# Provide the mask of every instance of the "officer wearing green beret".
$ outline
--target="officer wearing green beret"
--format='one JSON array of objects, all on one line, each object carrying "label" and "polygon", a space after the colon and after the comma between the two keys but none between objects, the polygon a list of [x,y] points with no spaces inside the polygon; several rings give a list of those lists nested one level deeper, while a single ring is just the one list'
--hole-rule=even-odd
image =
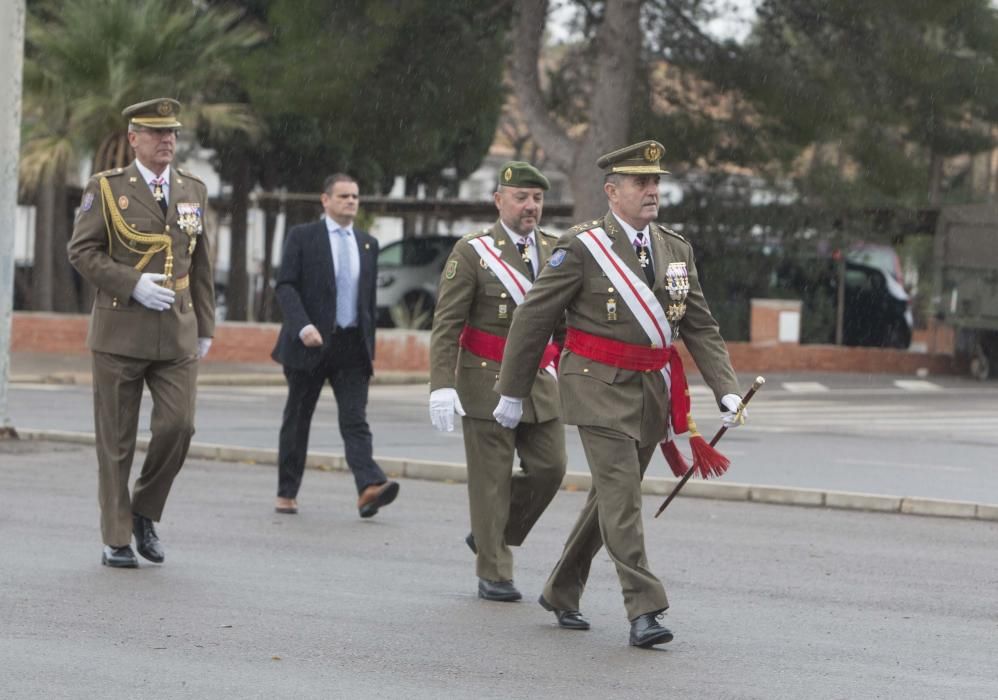
[{"label": "officer wearing green beret", "polygon": [[[192,174],[173,166],[181,104],[172,98],[158,98],[129,106],[122,111],[128,125],[128,141],[136,157],[129,166],[94,174],[86,184],[68,250],[70,262],[96,290],[87,342],[93,354],[93,382],[104,566],[132,568],[138,563],[130,544],[134,533],[138,553],[148,560],[161,563],[166,555],[152,522],[159,521],[174,478],[182,466],[193,434],[198,361],[208,353],[214,328],[214,287],[204,223],[207,200],[206,185]],[[151,438],[142,470],[130,495],[129,480],[144,385],[152,396]]]},{"label": "officer wearing green beret", "polygon": [[548,336],[568,311],[565,348],[560,361],[559,380],[564,422],[578,426],[593,480],[588,499],[538,602],[567,629],[589,629],[589,623],[578,609],[593,558],[603,545],[615,565],[624,595],[632,646],[647,647],[671,641],[673,634],[656,620],[669,607],[664,587],[650,570],[645,551],[641,512],[641,479],[655,451],[678,421],[672,400],[686,397],[670,397],[667,381],[676,386],[682,371],[671,343],[680,333],[719,403],[729,410],[722,419],[734,423],[739,391],[724,342],[702,294],[690,245],[681,236],[655,223],[659,208],[660,160],[665,150],[657,141],[644,141],[602,156],[597,163],[604,173],[604,188],[610,210],[603,218],[579,224],[561,237],[548,263],[518,311],[508,335],[498,386],[501,397],[494,415],[501,426],[516,427],[537,377],[530,370],[544,351]]},{"label": "officer wearing green beret", "polygon": [[[500,217],[492,227],[465,236],[455,244],[441,275],[431,337],[430,357],[431,373],[429,405],[431,420],[436,430],[453,431],[455,414],[461,415],[467,463],[471,532],[465,540],[475,554],[479,596],[488,600],[515,601],[522,597],[513,582],[513,559],[510,547],[521,544],[560,486],[567,465],[556,377],[557,344],[564,332],[561,323],[552,324],[554,338],[545,339],[548,351],[527,370],[533,385],[525,394],[523,420],[514,431],[500,427],[491,416],[499,398],[494,390],[506,337],[515,311],[539,270],[545,265],[557,239],[539,229],[545,191],[549,189],[548,179],[529,163],[513,161],[501,166],[494,200]],[[520,468],[513,473],[514,452],[520,456]]]}]

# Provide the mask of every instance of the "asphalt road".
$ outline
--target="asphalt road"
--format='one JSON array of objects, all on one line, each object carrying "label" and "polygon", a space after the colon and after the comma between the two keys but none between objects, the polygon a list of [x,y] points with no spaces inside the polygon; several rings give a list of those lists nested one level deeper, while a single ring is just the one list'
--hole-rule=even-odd
[{"label": "asphalt road", "polygon": [[[998,384],[935,376],[924,381],[908,376],[865,375],[773,375],[751,405],[749,424],[727,434],[719,447],[734,463],[724,479],[731,482],[998,503]],[[392,386],[372,386],[368,409],[377,455],[465,463],[460,428],[450,435],[435,432],[428,423],[426,385]],[[196,442],[275,449],[286,390],[283,386],[233,387],[204,385],[199,392]],[[15,427],[92,432],[92,394],[88,386],[48,384],[11,384],[10,411]],[[315,451],[342,452],[332,391],[325,391],[312,425],[310,448]],[[701,430],[708,435],[718,426],[713,398],[695,378],[692,385],[694,412]],[[583,452],[574,428],[567,429],[569,470],[588,471]],[[650,474],[668,475],[664,460],[655,459]],[[141,423],[143,435],[148,424],[148,400]],[[753,377],[744,375],[742,383],[747,387]]]},{"label": "asphalt road", "polygon": [[664,622],[677,634],[674,642],[651,652],[629,648],[619,587],[610,561],[599,554],[582,607],[594,624],[590,632],[564,632],[534,601],[584,498],[582,493],[561,492],[517,556],[516,581],[526,600],[511,605],[477,600],[472,559],[462,540],[468,524],[464,486],[405,480],[398,501],[368,522],[357,518],[351,477],[341,473],[309,472],[300,500],[301,516],[278,516],[272,512],[273,467],[192,461],[181,472],[159,530],[167,550],[167,563],[124,572],[101,567],[92,447],[40,442],[0,442],[0,698],[607,698],[611,697],[992,699],[998,696],[997,523],[682,499],[659,520],[645,520],[650,566],[664,578],[672,606]]}]

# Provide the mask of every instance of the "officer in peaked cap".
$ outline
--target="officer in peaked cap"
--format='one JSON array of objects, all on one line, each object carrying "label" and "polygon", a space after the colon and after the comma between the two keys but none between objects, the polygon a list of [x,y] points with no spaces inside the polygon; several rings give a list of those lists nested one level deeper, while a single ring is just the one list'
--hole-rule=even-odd
[{"label": "officer in peaked cap", "polygon": [[[475,554],[479,597],[495,601],[515,601],[522,597],[513,582],[513,556],[510,547],[520,545],[556,493],[565,472],[567,458],[554,363],[565,327],[556,328],[547,359],[534,362],[530,372],[534,382],[524,401],[523,421],[514,431],[498,426],[492,415],[499,397],[493,390],[507,333],[521,296],[546,263],[558,239],[539,228],[548,179],[528,162],[512,161],[500,167],[494,200],[500,217],[491,227],[467,235],[455,244],[441,275],[431,337],[430,356],[431,374],[429,406],[432,425],[440,431],[453,431],[454,414],[461,415],[467,465],[471,532],[465,541]],[[513,470],[515,452],[519,454],[521,468]]]},{"label": "officer in peaked cap", "polygon": [[637,143],[611,152],[601,156],[597,161],[597,167],[603,170],[607,174],[648,175],[657,175],[665,174],[669,172],[661,168],[660,161],[665,152],[664,147],[659,142],[652,140]]},{"label": "officer in peaked cap", "polygon": [[[207,197],[206,184],[173,164],[181,104],[172,98],[159,98],[128,106],[121,112],[127,121],[127,138],[136,158],[129,165],[94,174],[86,185],[68,249],[70,262],[96,289],[87,342],[93,354],[96,448],[99,470],[99,495],[104,565],[121,568],[138,566],[130,543],[134,534],[138,551],[147,561],[162,562],[166,556],[152,522],[160,520],[170,488],[185,459],[193,431],[198,361],[207,354],[214,328],[213,278],[204,226]],[[150,441],[141,473],[130,494],[129,479],[144,385],[149,389],[153,403]]]},{"label": "officer in peaked cap", "polygon": [[586,629],[590,626],[578,609],[594,555],[604,546],[616,566],[630,628],[630,644],[645,648],[671,641],[674,635],[656,620],[669,607],[664,586],[651,571],[645,551],[641,511],[641,479],[652,457],[669,435],[669,421],[677,418],[662,369],[668,368],[675,387],[682,370],[675,365],[671,340],[681,335],[720,405],[729,409],[723,420],[735,420],[739,391],[724,342],[699,286],[691,247],[682,237],[656,224],[664,147],[650,139],[607,153],[599,158],[609,210],[604,217],[575,226],[560,238],[543,272],[517,311],[508,335],[497,388],[501,396],[495,412],[496,421],[507,427],[517,426],[525,399],[536,385],[536,366],[550,335],[567,312],[567,333],[558,369],[563,422],[577,425],[594,481],[588,499],[542,592],[539,605],[554,613],[561,628]]},{"label": "officer in peaked cap", "polygon": [[181,105],[177,100],[170,98],[158,98],[128,106],[122,111],[122,115],[128,120],[129,125],[151,129],[177,129],[182,126],[177,117],[181,110]]}]

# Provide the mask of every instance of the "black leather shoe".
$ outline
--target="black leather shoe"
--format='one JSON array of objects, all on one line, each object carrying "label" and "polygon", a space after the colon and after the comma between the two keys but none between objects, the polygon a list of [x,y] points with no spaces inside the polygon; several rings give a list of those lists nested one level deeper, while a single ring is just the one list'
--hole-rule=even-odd
[{"label": "black leather shoe", "polygon": [[490,581],[479,577],[478,590],[478,596],[486,600],[506,602],[519,601],[522,597],[521,593],[515,588],[512,581]]},{"label": "black leather shoe", "polygon": [[155,563],[162,563],[165,558],[165,552],[155,531],[151,520],[139,514],[133,514],[133,529],[138,553],[146,559]]},{"label": "black leather shoe", "polygon": [[654,612],[641,615],[631,622],[630,641],[631,645],[643,648],[648,648],[655,645],[667,643],[673,640],[674,636],[672,632],[658,623],[657,618],[661,613]]},{"label": "black leather shoe", "polygon": [[590,630],[590,622],[582,616],[581,612],[577,610],[566,610],[554,608],[541,594],[537,602],[546,610],[554,613],[560,627],[572,630]]},{"label": "black leather shoe", "polygon": [[130,545],[119,547],[104,546],[101,561],[102,565],[117,568],[138,568],[138,561]]},{"label": "black leather shoe", "polygon": [[474,537],[473,533],[469,532],[465,539],[466,544],[473,553],[477,555],[478,551],[476,543]]}]

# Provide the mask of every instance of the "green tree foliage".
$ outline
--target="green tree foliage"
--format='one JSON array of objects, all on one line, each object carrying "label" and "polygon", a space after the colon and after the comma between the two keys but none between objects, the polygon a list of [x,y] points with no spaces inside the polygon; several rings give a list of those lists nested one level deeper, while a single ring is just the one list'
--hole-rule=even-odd
[{"label": "green tree foliage", "polygon": [[407,176],[412,184],[440,182],[441,172],[452,168],[457,179],[475,170],[489,149],[503,101],[502,71],[507,49],[506,36],[510,18],[508,6],[482,0],[458,0],[446,3],[422,0],[400,3],[389,0],[351,0],[339,2],[277,0],[269,4],[265,17],[272,33],[269,47],[248,57],[241,70],[252,80],[248,87],[254,104],[266,118],[279,181],[292,189],[314,191],[323,174],[334,169],[351,171],[367,189],[387,189],[395,175]]},{"label": "green tree foliage", "polygon": [[851,0],[764,0],[759,9],[759,20],[731,82],[750,96],[764,118],[767,135],[796,150],[818,145],[801,187],[806,192],[819,194],[827,200],[855,204],[937,205],[942,200],[943,188],[943,159],[987,150],[995,146],[990,127],[998,120],[998,93],[991,87],[998,82],[998,15],[988,0],[886,0],[874,3]]}]

